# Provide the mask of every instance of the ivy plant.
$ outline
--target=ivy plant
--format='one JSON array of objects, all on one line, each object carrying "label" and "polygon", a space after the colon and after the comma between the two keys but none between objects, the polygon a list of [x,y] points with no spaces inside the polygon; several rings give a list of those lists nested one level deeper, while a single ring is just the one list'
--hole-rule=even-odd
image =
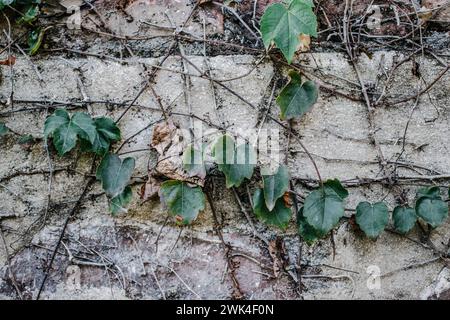
[{"label": "ivy plant", "polygon": [[44,136],[45,138],[52,137],[54,145],[60,156],[65,154],[70,151],[76,146],[78,139],[86,140],[89,143],[93,143],[96,135],[96,129],[93,119],[87,114],[82,112],[78,112],[71,116],[65,109],[57,109],[54,114],[47,119],[45,123]]},{"label": "ivy plant", "polygon": [[98,180],[102,181],[102,186],[105,191],[106,195],[112,199],[122,194],[126,187],[130,179],[135,166],[135,162],[134,158],[129,157],[122,160],[118,155],[114,154],[107,154],[102,160],[97,170],[96,176]]},{"label": "ivy plant", "polygon": [[27,25],[30,29],[27,42],[29,47],[28,50],[29,55],[35,55],[41,46],[44,35],[46,29],[39,28],[35,23],[39,16],[40,12],[40,5],[46,1],[36,0],[0,0],[0,11],[5,10],[12,8],[10,11],[13,15],[19,15],[16,22],[19,24]]},{"label": "ivy plant", "polygon": [[192,223],[197,217],[199,212],[205,209],[205,197],[201,187],[189,186],[186,182],[174,180],[168,180],[161,185],[160,192],[160,198],[162,202],[166,207],[170,215],[174,216],[178,224],[186,225]]},{"label": "ivy plant", "polygon": [[[344,215],[344,203],[349,194],[338,179],[328,179],[307,195],[302,206],[297,213],[297,226],[299,235],[309,244],[327,235],[339,222]],[[292,205],[289,200],[291,196],[289,189],[290,176],[288,168],[284,165],[279,165],[275,170],[261,169],[262,187],[256,189],[251,199],[252,208],[256,218],[268,225],[283,229],[287,228],[292,217]],[[224,174],[227,188],[238,187],[246,180],[252,177],[255,166],[253,156],[255,151],[246,143],[236,146],[236,139],[226,134],[219,137],[215,142],[212,148],[212,154],[219,169]],[[428,223],[433,227],[440,225],[448,215],[448,207],[442,199],[439,187],[418,189],[415,209],[404,206],[399,206],[394,209],[392,218],[396,229],[400,232],[408,232],[419,218]],[[201,187],[191,185],[185,181],[169,180],[162,184],[159,194],[162,202],[166,207],[170,215],[174,216],[179,224],[183,225],[192,223],[197,217],[200,211],[204,209],[204,195]],[[382,202],[372,204],[363,200],[356,208],[355,221],[368,238],[375,239],[381,234],[388,224],[390,219],[388,207]],[[206,146],[202,146],[202,151],[190,144],[183,153],[183,166],[184,170],[198,176],[206,175],[204,162]]]},{"label": "ivy plant", "polygon": [[267,7],[261,19],[260,25],[260,29],[265,47],[267,48],[273,43],[279,48],[288,62],[291,63],[295,53],[300,43],[299,37],[303,34],[306,35],[317,36],[317,18],[313,11],[314,4],[312,0],[287,0],[280,3],[276,3]]},{"label": "ivy plant", "polygon": [[131,158],[122,159],[117,155],[108,152],[112,143],[121,139],[121,134],[120,130],[112,119],[106,117],[92,118],[89,114],[81,112],[77,112],[71,115],[65,109],[57,109],[53,114],[46,119],[44,127],[44,138],[47,139],[51,138],[54,146],[60,156],[63,156],[75,148],[79,141],[81,152],[98,154],[103,157],[96,171],[96,177],[101,183],[109,202],[109,209],[112,214],[116,214],[126,212],[126,208],[132,198],[132,191],[130,186],[128,185],[135,166],[135,160]]},{"label": "ivy plant", "polygon": [[226,188],[239,187],[245,178],[249,179],[252,177],[256,161],[256,155],[252,146],[248,143],[244,143],[237,146],[234,139],[228,135],[222,135],[216,142],[213,147],[213,154],[218,165],[219,170],[224,173],[226,180]]},{"label": "ivy plant", "polygon": [[37,28],[29,32],[27,43],[28,45],[28,51],[31,56],[35,55],[41,47],[45,32],[46,29],[38,28]]},{"label": "ivy plant", "polygon": [[[79,145],[82,152],[99,155],[101,160],[96,172],[96,177],[101,183],[109,202],[109,209],[112,214],[124,213],[132,199],[132,191],[130,182],[135,166],[135,160],[129,157],[122,159],[116,154],[110,152],[111,145],[121,139],[121,133],[115,122],[107,117],[93,118],[88,114],[81,112],[70,114],[65,109],[57,109],[45,122],[44,135],[45,139],[51,139],[59,155],[63,156]],[[314,5],[312,0],[285,0],[267,7],[260,23],[260,29],[266,50],[274,44],[282,53],[290,65],[303,36],[317,36],[317,18],[313,12]],[[344,205],[349,193],[337,178],[319,182],[319,187],[309,193],[296,214],[297,230],[302,239],[309,244],[325,236],[338,225],[345,212]],[[256,188],[251,200],[253,212],[258,219],[266,224],[284,229],[288,227],[291,220],[293,207],[290,201],[292,194],[289,190],[290,177],[288,168],[281,164],[273,173],[262,172],[261,188]],[[230,135],[224,134],[217,139],[212,147],[212,155],[218,168],[224,175],[227,188],[239,187],[247,180],[252,178],[256,165],[256,150],[247,142],[238,144]],[[189,225],[197,219],[200,212],[205,209],[205,195],[201,186],[181,179],[187,176],[180,175],[180,180],[166,180],[159,186],[159,196],[162,204],[179,225]],[[395,229],[402,233],[407,233],[413,228],[417,221],[421,220],[433,228],[440,226],[448,216],[448,204],[442,199],[440,187],[429,187],[418,190],[414,207],[406,205],[398,206],[393,210],[392,218]],[[300,118],[311,109],[318,99],[318,88],[313,81],[304,80],[298,71],[291,70],[288,74],[291,80],[282,90],[276,100],[280,108],[280,119],[285,120]],[[389,223],[389,209],[384,202],[371,203],[364,201],[356,206],[355,221],[368,238],[375,239],[380,235]],[[182,169],[190,176],[204,178],[207,174],[204,159],[207,146],[189,145],[182,154]],[[38,16],[40,0],[0,0],[0,10],[13,6],[22,10],[18,22],[32,25]],[[35,54],[41,45],[45,30],[37,28],[32,31],[28,40],[30,56]],[[0,123],[0,136],[6,134],[8,130],[4,123]]]},{"label": "ivy plant", "polygon": [[109,118],[103,117],[98,118],[94,119],[94,124],[96,131],[93,142],[86,140],[82,140],[82,147],[83,151],[89,152],[93,152],[99,155],[103,155],[108,151],[110,146],[112,142],[121,140],[121,136],[120,129],[116,125],[114,121]]},{"label": "ivy plant", "polygon": [[114,215],[115,215],[128,212],[127,207],[131,201],[132,199],[132,190],[130,186],[126,186],[122,193],[115,197],[110,200],[110,204],[109,206],[110,212]]},{"label": "ivy plant", "polygon": [[343,201],[348,196],[348,192],[342,186],[338,180],[328,180],[318,189],[312,192],[305,198],[303,210],[303,214],[307,223],[315,229],[321,234],[326,234],[336,226],[340,218],[344,216],[344,206]]},{"label": "ivy plant", "polygon": [[71,115],[64,109],[58,109],[45,121],[44,134],[44,138],[52,137],[54,146],[61,157],[76,147],[78,141],[81,141],[82,150],[86,152],[93,152],[102,155],[107,152],[111,143],[121,139],[120,130],[112,120],[104,117],[92,119],[90,115],[82,112],[78,112]]},{"label": "ivy plant", "polygon": [[289,175],[288,168],[284,165],[280,165],[274,174],[266,175],[262,175],[263,181],[263,192],[265,204],[268,210],[273,210],[275,206],[277,200],[281,197],[288,191],[289,185]]},{"label": "ivy plant", "polygon": [[417,216],[415,211],[416,210],[407,206],[398,206],[394,208],[393,212],[393,216],[394,226],[397,231],[401,233],[406,233],[410,231],[414,226],[415,225],[417,220]]},{"label": "ivy plant", "polygon": [[317,102],[318,96],[318,91],[317,87],[313,81],[308,81],[302,82],[300,74],[292,70],[289,72],[290,82],[285,86],[276,100],[281,109],[281,113],[280,117],[283,119],[289,119],[298,118],[302,116],[311,109],[313,105]]},{"label": "ivy plant", "polygon": [[383,202],[379,202],[372,204],[365,201],[358,204],[356,208],[356,222],[364,233],[370,238],[375,238],[379,236],[386,226],[389,220],[389,213],[388,208]]},{"label": "ivy plant", "polygon": [[267,224],[276,226],[283,229],[287,227],[292,215],[292,211],[290,207],[287,206],[282,197],[277,198],[272,209],[269,209],[266,205],[266,200],[262,189],[257,189],[253,196],[253,210],[257,218]]},{"label": "ivy plant", "polygon": [[448,207],[447,203],[443,201],[441,196],[439,187],[432,187],[430,188],[424,188],[420,189],[417,193],[417,198],[415,208],[418,217],[422,219],[427,223],[433,228],[435,228],[442,224],[444,220],[448,217]]},{"label": "ivy plant", "polygon": [[394,228],[401,233],[406,233],[411,230],[419,219],[425,222],[433,228],[440,226],[448,216],[448,204],[442,199],[440,187],[432,186],[434,187],[425,187],[418,190],[416,194],[416,200],[414,208],[406,206],[398,206],[394,209],[393,214]]},{"label": "ivy plant", "polygon": [[120,159],[116,154],[107,154],[102,160],[97,170],[96,176],[98,180],[100,180],[103,188],[109,200],[109,207],[112,214],[115,214],[127,212],[126,208],[132,198],[132,193],[131,188],[128,184],[135,166],[135,160],[132,158]]},{"label": "ivy plant", "polygon": [[303,207],[301,207],[298,212],[297,217],[297,222],[298,232],[299,234],[306,243],[310,245],[316,241],[317,239],[321,238],[326,234],[324,234],[310,225],[307,221],[303,213]]}]

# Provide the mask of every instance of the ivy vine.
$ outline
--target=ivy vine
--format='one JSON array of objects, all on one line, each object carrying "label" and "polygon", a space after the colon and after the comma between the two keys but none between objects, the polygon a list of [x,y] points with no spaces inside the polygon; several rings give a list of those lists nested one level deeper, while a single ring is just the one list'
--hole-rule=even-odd
[{"label": "ivy vine", "polygon": [[[134,158],[122,158],[110,152],[111,145],[121,139],[120,130],[114,121],[106,117],[94,118],[85,113],[79,112],[71,114],[62,109],[57,109],[45,122],[44,135],[45,139],[51,139],[58,154],[62,157],[79,145],[82,152],[94,154],[102,157],[95,176],[101,183],[109,202],[110,213],[115,214],[126,212],[132,197],[130,181],[135,165]],[[317,36],[317,21],[311,0],[292,0],[274,4],[267,8],[261,20],[261,32],[264,43],[267,49],[274,45],[280,50],[289,64],[298,50],[300,35]],[[309,244],[328,235],[345,215],[345,202],[350,193],[337,178],[319,182],[319,186],[305,197],[302,206],[295,212],[298,232],[301,237]],[[289,190],[290,175],[287,166],[280,165],[271,174],[265,174],[262,169],[262,181],[252,196],[252,206],[255,217],[264,223],[283,229],[287,228],[292,219],[294,207],[291,200],[296,194]],[[247,142],[240,144],[230,135],[224,134],[217,138],[211,149],[211,156],[218,169],[225,176],[226,188],[240,187],[245,181],[252,179],[256,166],[256,150]],[[414,205],[409,206],[405,204],[394,208],[392,218],[395,230],[401,233],[408,233],[419,220],[434,228],[442,224],[448,216],[448,206],[442,197],[440,188],[433,186],[418,190]],[[170,178],[160,185],[158,193],[161,202],[179,225],[186,225],[193,223],[205,206],[204,185],[188,181]],[[299,119],[313,107],[318,98],[318,89],[314,81],[304,81],[298,72],[291,70],[289,73],[290,81],[281,91],[276,101],[279,106],[281,119]],[[354,218],[360,229],[370,238],[375,239],[380,235],[389,223],[390,217],[388,206],[383,202],[371,203],[364,201],[357,205]],[[182,167],[189,177],[195,176],[204,179],[207,174],[205,163],[207,146],[198,147],[190,144],[183,152]],[[0,122],[0,136],[7,133],[7,127]],[[0,9],[13,2],[2,0],[0,4]]]},{"label": "ivy vine", "polygon": [[40,6],[46,1],[38,0],[0,0],[0,15],[6,11],[10,11],[12,15],[17,15],[16,23],[22,25],[27,26],[29,30],[27,42],[28,46],[28,54],[32,55],[36,54],[41,46],[44,36],[46,29],[40,28],[36,23],[38,19],[40,12]]}]

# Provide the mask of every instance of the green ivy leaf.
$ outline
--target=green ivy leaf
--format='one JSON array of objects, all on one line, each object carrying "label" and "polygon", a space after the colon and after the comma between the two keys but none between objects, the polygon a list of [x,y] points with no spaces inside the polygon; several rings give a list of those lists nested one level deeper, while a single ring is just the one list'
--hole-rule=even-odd
[{"label": "green ivy leaf", "polygon": [[203,151],[196,148],[191,144],[186,149],[183,154],[183,169],[191,176],[197,176],[203,178],[206,176],[206,171],[204,161],[204,156]]},{"label": "green ivy leaf", "polygon": [[310,245],[320,238],[324,236],[322,234],[309,224],[303,214],[303,208],[302,206],[299,210],[297,217],[297,221],[298,231],[304,241],[309,245]]},{"label": "green ivy leaf", "polygon": [[323,235],[327,234],[339,221],[339,220],[344,214],[343,198],[332,188],[330,186],[324,185],[324,186],[310,193],[305,199],[303,213],[308,223]]},{"label": "green ivy leaf", "polygon": [[176,217],[178,223],[186,225],[192,223],[197,217],[199,212],[205,209],[205,197],[201,187],[191,187],[185,182],[174,180],[169,180],[162,183],[159,193],[161,201],[167,208],[170,214]]},{"label": "green ivy leaf", "polygon": [[376,238],[383,231],[389,220],[389,211],[387,207],[383,202],[379,202],[372,204],[368,202],[362,202],[357,205],[356,211],[356,222],[364,233],[370,238]]},{"label": "green ivy leaf", "polygon": [[83,143],[82,147],[83,151],[88,152],[94,152],[99,155],[103,155],[109,151],[110,146],[113,141],[117,141],[121,139],[121,134],[120,130],[112,119],[104,117],[102,117],[94,120],[96,131],[95,137],[93,143],[87,142]]},{"label": "green ivy leaf", "polygon": [[416,198],[419,199],[419,198],[424,197],[432,199],[439,199],[441,200],[440,188],[436,186],[432,186],[434,187],[427,187],[421,188],[417,191]]},{"label": "green ivy leaf", "polygon": [[76,130],[79,137],[83,139],[92,143],[94,142],[97,134],[95,124],[90,115],[80,112],[76,112],[72,117],[69,126],[73,126],[74,130]]},{"label": "green ivy leaf", "polygon": [[421,197],[416,201],[416,205],[415,207],[417,215],[434,228],[435,228],[442,224],[448,216],[448,204],[440,199],[425,197]]},{"label": "green ivy leaf", "polygon": [[101,180],[103,189],[108,197],[112,198],[116,197],[122,193],[129,182],[135,166],[135,162],[134,158],[126,158],[123,160],[115,154],[106,154],[102,160],[98,168],[96,173],[97,179]]},{"label": "green ivy leaf", "polygon": [[314,5],[311,0],[292,0],[288,3],[276,3],[267,7],[261,19],[261,25],[260,29],[265,47],[268,48],[273,41],[282,52],[288,63],[291,63],[299,44],[299,37],[301,34],[317,36],[317,19],[312,9]]},{"label": "green ivy leaf", "polygon": [[70,117],[66,110],[62,109],[57,109],[51,116],[47,118],[44,127],[44,134],[45,138],[47,138],[54,133],[54,131],[58,128],[63,125],[65,125],[70,121]]},{"label": "green ivy leaf", "polygon": [[258,219],[262,221],[267,224],[276,226],[283,229],[287,227],[292,215],[292,210],[285,205],[283,198],[279,198],[276,202],[273,210],[270,210],[266,207],[263,190],[258,188],[253,195],[253,210]]},{"label": "green ivy leaf", "polygon": [[61,156],[73,149],[77,142],[77,138],[79,137],[92,143],[95,139],[97,132],[93,121],[89,115],[81,112],[75,113],[71,118],[66,110],[60,109],[55,111],[55,113],[46,120],[44,130],[44,135],[46,138],[51,135],[53,136],[53,142],[60,156]]},{"label": "green ivy leaf", "polygon": [[252,177],[256,161],[256,155],[253,147],[246,143],[240,145],[236,147],[234,139],[227,135],[223,135],[218,139],[213,148],[213,153],[220,171],[224,173],[226,180],[226,187],[230,188],[234,186],[239,187],[245,178],[249,179]]},{"label": "green ivy leaf", "polygon": [[130,186],[127,186],[122,193],[112,199],[111,199],[109,207],[110,208],[110,212],[114,215],[123,213],[127,213],[127,207],[131,201],[132,197],[132,190]]},{"label": "green ivy leaf", "polygon": [[397,231],[401,233],[406,233],[410,231],[414,226],[417,220],[417,218],[416,213],[414,209],[406,206],[398,206],[394,208],[393,214],[394,226]]},{"label": "green ivy leaf", "polygon": [[273,210],[275,206],[277,199],[283,196],[286,191],[288,190],[289,186],[289,173],[287,167],[284,165],[280,165],[275,173],[271,175],[262,175],[263,181],[263,186],[265,203],[269,211]]},{"label": "green ivy leaf", "polygon": [[337,179],[328,179],[324,184],[324,186],[330,188],[343,200],[348,197],[349,194],[347,190],[342,186],[341,182]]},{"label": "green ivy leaf", "polygon": [[94,120],[86,113],[76,113],[71,117],[65,109],[58,109],[45,121],[44,134],[45,138],[53,136],[54,145],[57,149],[59,154],[63,155],[74,148],[79,138],[81,139],[81,150],[85,152],[94,152],[100,155],[104,155],[109,150],[110,144],[114,141],[120,140],[121,136],[120,130],[112,119],[104,117],[98,118]]},{"label": "green ivy leaf", "polygon": [[103,136],[111,141],[117,141],[121,139],[121,132],[114,121],[112,119],[105,117],[99,117],[101,118],[96,118],[95,121],[96,128],[99,134],[103,135]]},{"label": "green ivy leaf", "polygon": [[55,130],[54,136],[53,138],[53,142],[57,150],[59,155],[62,156],[73,149],[76,145],[77,139],[77,131],[72,127],[68,124],[69,125],[62,126]]},{"label": "green ivy leaf", "polygon": [[1,122],[0,123],[0,137],[6,134],[7,134],[8,130],[9,131],[5,124]]},{"label": "green ivy leaf", "polygon": [[292,70],[288,73],[291,79],[289,83],[285,86],[276,100],[281,110],[281,119],[291,119],[300,117],[310,110],[317,101],[318,97],[318,90],[314,82],[310,81],[302,82],[300,74]]}]

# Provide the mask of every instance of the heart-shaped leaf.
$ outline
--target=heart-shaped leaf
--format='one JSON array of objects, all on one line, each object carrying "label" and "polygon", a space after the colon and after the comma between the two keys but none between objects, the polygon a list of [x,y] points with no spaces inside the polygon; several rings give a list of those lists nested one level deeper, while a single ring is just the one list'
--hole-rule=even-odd
[{"label": "heart-shaped leaf", "polygon": [[298,118],[310,110],[317,101],[318,97],[318,89],[314,82],[310,81],[302,82],[300,74],[292,70],[288,73],[291,79],[289,83],[285,86],[276,100],[281,110],[281,119],[287,119]]},{"label": "heart-shaped leaf", "polygon": [[383,231],[389,220],[389,211],[387,207],[383,202],[379,202],[374,204],[367,202],[362,202],[357,205],[356,211],[356,222],[364,233],[370,238],[376,238]]},{"label": "heart-shaped leaf", "polygon": [[285,229],[287,226],[292,215],[292,210],[285,205],[283,198],[279,198],[276,202],[273,210],[270,210],[266,207],[263,190],[258,188],[253,195],[253,210],[258,219],[262,221],[267,224],[276,226],[280,228]]},{"label": "heart-shaped leaf", "polygon": [[253,147],[246,143],[240,145],[236,147],[234,139],[227,135],[222,135],[216,142],[213,148],[213,153],[220,171],[224,173],[226,180],[226,187],[230,188],[234,186],[239,187],[245,178],[250,179],[253,174],[254,168],[256,164],[256,155]]},{"label": "heart-shaped leaf", "polygon": [[323,234],[322,234],[309,224],[303,214],[303,208],[302,206],[299,210],[297,217],[297,221],[298,231],[300,235],[305,242],[310,245],[323,236]]},{"label": "heart-shaped leaf", "polygon": [[324,181],[324,186],[330,188],[343,200],[348,197],[349,194],[347,190],[342,186],[341,182],[337,179],[330,179],[325,182]]},{"label": "heart-shaped leaf", "polygon": [[334,189],[326,185],[310,193],[306,198],[304,202],[303,213],[309,225],[315,228],[319,232],[324,235],[328,233],[339,221],[339,220],[344,214],[343,200],[339,194],[334,191]]},{"label": "heart-shaped leaf", "polygon": [[416,205],[415,207],[417,215],[434,228],[440,226],[448,216],[448,207],[447,203],[439,199],[425,197],[421,197],[416,201]]},{"label": "heart-shaped leaf", "polygon": [[299,36],[302,34],[317,36],[317,19],[312,9],[314,5],[311,0],[292,0],[285,3],[276,3],[266,8],[264,14],[261,19],[260,29],[265,47],[268,48],[273,41],[282,52],[288,62],[290,64],[299,45]]},{"label": "heart-shaped leaf", "polygon": [[122,193],[129,182],[135,166],[135,160],[132,158],[126,158],[122,161],[118,155],[114,154],[107,154],[103,159],[100,164],[97,170],[97,179],[101,180],[103,188],[108,197],[112,198],[116,197]]},{"label": "heart-shaped leaf", "polygon": [[289,173],[287,167],[284,165],[280,165],[275,173],[271,175],[262,175],[263,180],[264,192],[264,197],[267,208],[271,211],[275,206],[276,200],[282,197],[289,187]]},{"label": "heart-shaped leaf", "polygon": [[406,233],[410,231],[414,226],[417,220],[417,218],[416,213],[414,209],[406,206],[398,206],[394,209],[393,214],[393,216],[394,226],[397,231],[401,233]]},{"label": "heart-shaped leaf", "polygon": [[185,182],[173,180],[169,180],[162,183],[159,192],[161,200],[167,208],[170,215],[175,216],[177,220],[177,223],[186,225],[192,223],[197,217],[199,212],[205,209],[205,197],[201,187],[191,187]]},{"label": "heart-shaped leaf", "polygon": [[109,207],[110,208],[110,212],[114,215],[123,213],[127,213],[127,208],[126,208],[131,201],[132,197],[132,190],[130,186],[127,186],[122,193],[112,199],[111,199]]},{"label": "heart-shaped leaf", "polygon": [[416,194],[416,198],[419,199],[422,197],[424,197],[432,199],[441,199],[440,188],[436,186],[432,186],[434,187],[424,187],[419,189]]}]

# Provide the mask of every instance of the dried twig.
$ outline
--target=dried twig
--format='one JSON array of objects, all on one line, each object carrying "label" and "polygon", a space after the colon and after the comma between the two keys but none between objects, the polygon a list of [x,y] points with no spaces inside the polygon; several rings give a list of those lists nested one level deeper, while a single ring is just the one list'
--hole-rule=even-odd
[{"label": "dried twig", "polygon": [[0,237],[2,241],[4,250],[7,262],[8,271],[9,277],[14,288],[20,300],[23,300],[23,296],[18,284],[16,277],[12,269],[12,265],[10,256],[6,240],[3,231],[1,224],[1,218],[0,220]]}]

